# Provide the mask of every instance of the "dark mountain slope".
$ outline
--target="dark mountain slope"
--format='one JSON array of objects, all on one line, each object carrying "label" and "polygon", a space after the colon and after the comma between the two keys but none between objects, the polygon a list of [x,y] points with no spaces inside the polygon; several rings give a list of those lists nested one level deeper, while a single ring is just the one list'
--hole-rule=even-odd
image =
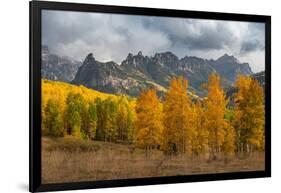
[{"label": "dark mountain slope", "polygon": [[100,91],[112,93],[126,94],[134,96],[138,95],[140,91],[149,87],[155,88],[159,91],[164,91],[168,88],[169,82],[174,76],[183,76],[189,80],[189,87],[191,91],[200,96],[204,96],[205,92],[200,86],[207,81],[208,77],[211,73],[217,73],[222,76],[223,83],[224,87],[229,87],[235,80],[237,74],[251,75],[252,73],[250,66],[246,63],[240,63],[234,56],[225,55],[216,60],[208,60],[197,57],[193,57],[187,56],[180,59],[171,52],[156,53],[154,56],[148,57],[140,52],[136,55],[129,53],[125,60],[124,59],[120,65],[114,62],[109,62],[103,63],[96,60],[93,56],[93,54],[89,54],[85,59],[82,66],[79,69],[72,83],[74,84],[87,86],[87,87],[96,89]]},{"label": "dark mountain slope", "polygon": [[50,53],[48,47],[46,46],[42,46],[42,59],[41,72],[42,78],[52,80],[56,80],[60,81],[69,82],[73,80],[77,72],[78,68],[82,63],[78,61],[72,60],[69,58],[65,57],[61,57],[57,55],[53,54]]}]

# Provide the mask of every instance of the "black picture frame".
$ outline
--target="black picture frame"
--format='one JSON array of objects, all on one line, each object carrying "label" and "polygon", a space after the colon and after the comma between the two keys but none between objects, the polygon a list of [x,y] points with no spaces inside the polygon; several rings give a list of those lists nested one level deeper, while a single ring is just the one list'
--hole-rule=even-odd
[{"label": "black picture frame", "polygon": [[[29,163],[29,191],[32,192],[70,190],[100,188],[131,186],[161,184],[191,182],[220,180],[271,177],[271,17],[263,15],[252,15],[244,14],[222,13],[194,11],[176,10],[149,8],[114,6],[86,4],[73,3],[29,1],[30,18],[30,94],[29,101],[30,107],[29,122],[30,126]],[[238,21],[257,22],[261,22],[265,23],[265,109],[266,116],[265,120],[265,171],[238,172],[230,173],[207,174],[179,176],[159,177],[133,179],[84,182],[67,183],[41,184],[41,94],[41,64],[41,48],[41,10],[61,10],[87,12],[113,13],[137,15],[156,16],[209,19],[220,20]]]}]

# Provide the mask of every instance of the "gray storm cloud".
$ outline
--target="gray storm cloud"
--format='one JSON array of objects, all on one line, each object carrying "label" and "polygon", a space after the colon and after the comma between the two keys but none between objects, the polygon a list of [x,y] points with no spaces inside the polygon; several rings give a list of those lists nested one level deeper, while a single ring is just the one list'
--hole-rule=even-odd
[{"label": "gray storm cloud", "polygon": [[42,44],[47,45],[52,53],[70,57],[79,60],[83,60],[88,53],[92,52],[99,61],[115,61],[119,63],[126,57],[129,52],[136,53],[141,50],[143,54],[151,56],[158,52],[171,51],[180,57],[194,55],[199,57],[215,59],[226,53],[233,55],[243,62],[249,62],[254,72],[264,70],[265,66],[264,62],[265,32],[265,27],[263,23],[240,22],[209,20],[160,17],[137,16],[112,14],[92,13],[44,10],[42,16]]}]

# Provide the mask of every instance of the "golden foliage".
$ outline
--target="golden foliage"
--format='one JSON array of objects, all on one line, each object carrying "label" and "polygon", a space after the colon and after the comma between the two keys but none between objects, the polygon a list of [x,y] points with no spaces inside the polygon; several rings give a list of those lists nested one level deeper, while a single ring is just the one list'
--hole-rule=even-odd
[{"label": "golden foliage", "polygon": [[161,144],[162,140],[163,125],[162,122],[162,105],[156,94],[156,90],[146,90],[148,91],[143,91],[140,95],[137,101],[136,108],[136,117],[137,115],[136,124],[136,142],[137,146],[145,148],[145,149],[150,150],[156,148]]},{"label": "golden foliage", "polygon": [[250,149],[254,148],[263,149],[264,143],[264,124],[265,120],[264,99],[264,93],[263,89],[256,80],[250,77],[242,76],[240,75],[237,80],[236,85],[239,91],[235,96],[235,101],[236,103],[234,113],[235,111],[234,122],[234,126],[236,130],[237,136],[237,141],[240,151],[251,151]]},{"label": "golden foliage", "polygon": [[[230,136],[227,132],[230,130],[231,126],[228,120],[225,119],[228,101],[222,88],[221,87],[220,77],[215,74],[210,74],[208,83],[206,86],[208,93],[206,100],[204,102],[205,110],[204,115],[205,119],[203,127],[208,130],[208,140],[210,152],[211,159],[216,159],[217,155],[223,147],[224,142],[226,142],[225,136],[229,137],[228,138],[230,144],[233,140],[229,138],[234,137],[235,136]],[[231,150],[231,148],[227,148],[227,152]]]},{"label": "golden foliage", "polygon": [[[50,126],[45,123],[51,120],[57,120],[54,118],[50,118],[49,108],[46,108],[47,104],[51,102],[55,104],[55,108],[58,109],[57,114],[64,117],[64,122],[60,128],[57,127],[58,130],[63,130],[64,135],[72,135],[81,138],[95,138],[96,132],[102,130],[103,137],[110,141],[116,140],[117,133],[116,128],[118,123],[122,128],[122,124],[126,124],[130,129],[126,131],[130,132],[130,136],[126,136],[126,140],[132,139],[135,100],[124,96],[119,96],[100,92],[81,86],[77,86],[66,83],[47,80],[42,80],[42,124],[42,128],[43,134],[48,134]],[[98,121],[96,103],[97,99],[101,101],[103,117],[106,117],[102,124],[103,128],[97,128]],[[120,117],[122,113],[126,113],[126,117]],[[127,119],[116,122],[116,119],[119,120],[122,118]],[[121,110],[122,106],[126,109]],[[102,132],[98,132],[99,135]],[[47,113],[46,110],[49,110]]]},{"label": "golden foliage", "polygon": [[83,86],[78,86],[67,83],[55,81],[46,80],[42,80],[41,82],[42,94],[42,105],[45,106],[48,100],[52,99],[59,102],[60,107],[63,109],[65,108],[66,100],[68,93],[73,92],[71,93],[81,94],[83,97],[87,102],[92,101],[93,101],[97,98],[99,98],[102,100],[104,100],[110,97],[114,99],[118,98],[116,95],[108,94],[96,91],[92,89],[87,88]]},{"label": "golden foliage", "polygon": [[197,155],[207,153],[208,147],[208,138],[209,132],[206,127],[203,126],[205,120],[203,119],[205,118],[204,115],[203,103],[201,101],[197,101],[192,105],[191,122],[192,130],[194,131],[194,135],[192,139],[192,152]]},{"label": "golden foliage", "polygon": [[250,77],[243,76],[239,76],[235,84],[239,91],[234,95],[235,104],[234,109],[229,107],[229,102],[221,85],[220,77],[216,74],[210,74],[208,82],[204,86],[208,93],[205,99],[192,98],[188,93],[188,81],[182,77],[173,78],[170,82],[169,88],[165,94],[163,104],[157,96],[155,90],[148,90],[141,92],[137,100],[129,97],[103,93],[81,86],[77,86],[66,83],[46,80],[42,80],[42,127],[43,135],[48,134],[54,136],[72,135],[81,138],[91,139],[114,142],[134,142],[137,146],[146,149],[148,153],[153,149],[160,149],[169,154],[205,155],[208,153],[211,159],[215,159],[222,153],[226,159],[230,158],[236,151],[240,152],[251,151],[255,149],[263,149],[264,145],[264,96],[263,89],[258,82]]},{"label": "golden foliage", "polygon": [[187,94],[188,85],[188,81],[182,77],[178,77],[170,81],[170,85],[169,89],[166,94],[164,104],[164,149],[168,152],[185,153],[187,150],[190,154],[192,136],[194,135],[194,130],[192,129],[191,118],[191,102],[189,97]]}]

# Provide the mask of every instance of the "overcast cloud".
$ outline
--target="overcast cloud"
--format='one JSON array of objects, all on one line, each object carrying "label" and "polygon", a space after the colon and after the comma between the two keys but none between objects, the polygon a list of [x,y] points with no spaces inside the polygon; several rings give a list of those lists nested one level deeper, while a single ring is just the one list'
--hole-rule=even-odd
[{"label": "overcast cloud", "polygon": [[55,11],[44,10],[42,16],[42,44],[47,45],[52,53],[73,58],[82,61],[88,53],[93,53],[96,59],[102,61],[113,61],[120,63],[130,53],[136,54],[138,51],[142,51],[144,55],[152,56],[157,52],[171,51],[179,57],[190,56],[196,56],[211,59],[216,59],[225,53],[236,56],[242,62],[249,62],[254,73],[265,69],[265,25],[261,23],[240,22],[209,20],[160,17],[154,17],[110,14],[77,12]]}]

